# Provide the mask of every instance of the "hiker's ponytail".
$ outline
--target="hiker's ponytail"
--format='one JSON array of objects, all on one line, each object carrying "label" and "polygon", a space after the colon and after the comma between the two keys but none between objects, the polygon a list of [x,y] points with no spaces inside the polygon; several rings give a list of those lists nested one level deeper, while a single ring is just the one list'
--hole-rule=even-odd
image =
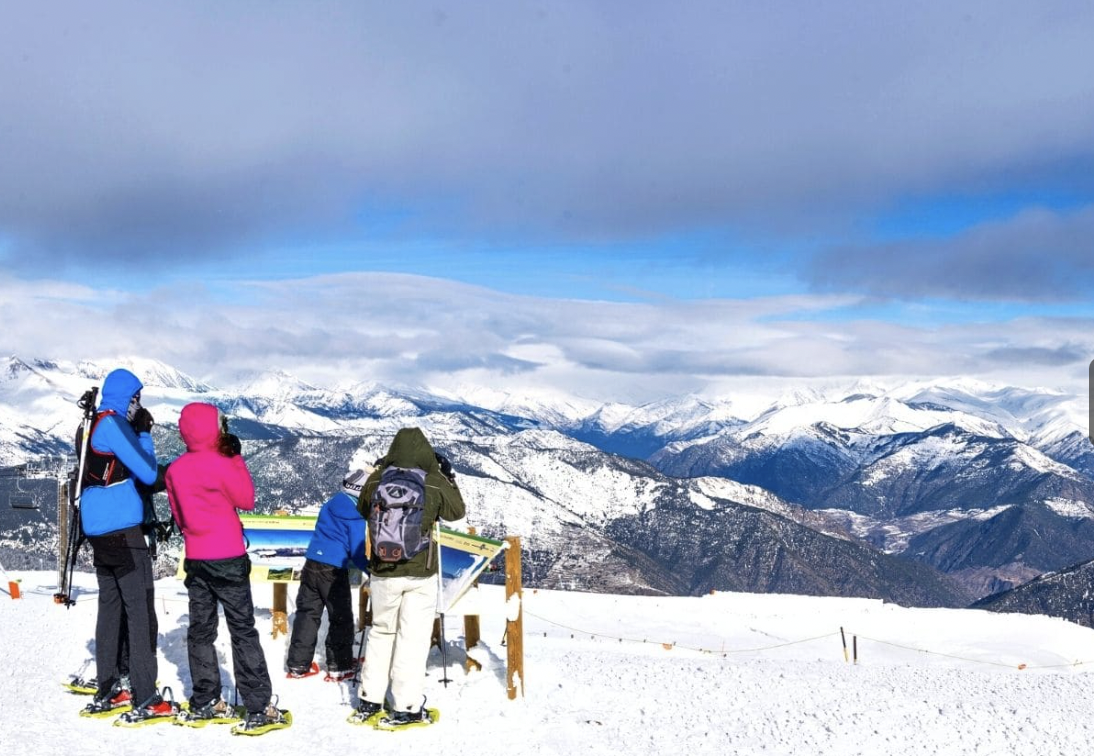
[{"label": "hiker's ponytail", "polygon": [[227,418],[221,415],[220,422],[221,426],[217,446],[219,453],[227,457],[239,456],[242,450],[240,439],[236,435],[229,432]]}]

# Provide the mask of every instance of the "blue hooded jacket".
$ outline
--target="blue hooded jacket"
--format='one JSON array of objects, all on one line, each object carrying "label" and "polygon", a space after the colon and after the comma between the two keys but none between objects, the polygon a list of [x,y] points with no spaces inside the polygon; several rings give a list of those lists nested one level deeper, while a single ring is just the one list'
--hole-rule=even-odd
[{"label": "blue hooded jacket", "polygon": [[368,561],[365,555],[366,522],[357,509],[355,499],[343,491],[339,491],[322,506],[315,527],[306,555],[310,559],[344,569],[348,568],[351,562],[364,572],[368,573]]},{"label": "blue hooded jacket", "polygon": [[136,434],[125,417],[131,400],[143,386],[134,374],[124,369],[116,369],[103,382],[99,412],[112,410],[117,414],[104,416],[95,427],[89,444],[97,451],[112,454],[131,472],[131,477],[108,486],[90,486],[82,489],[80,505],[82,527],[87,536],[99,536],[141,524],[144,510],[143,503],[134,483],[134,478],[149,485],[155,483],[158,471],[152,436],[147,432]]}]

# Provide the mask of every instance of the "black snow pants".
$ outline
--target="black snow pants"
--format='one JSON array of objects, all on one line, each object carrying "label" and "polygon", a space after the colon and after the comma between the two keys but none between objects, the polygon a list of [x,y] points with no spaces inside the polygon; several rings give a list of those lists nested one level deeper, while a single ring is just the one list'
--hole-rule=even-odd
[{"label": "black snow pants", "polygon": [[154,583],[150,554],[144,534],[138,526],[100,536],[88,537],[92,547],[99,591],[95,641],[96,667],[99,688],[97,695],[104,696],[109,693],[121,674],[128,673],[135,705],[140,705],[158,693],[155,686],[158,673],[157,650],[158,623],[154,608]]},{"label": "black snow pants", "polygon": [[355,659],[353,649],[354,632],[350,582],[347,569],[308,559],[304,565],[296,601],[296,608],[286,665],[291,669],[309,668],[313,659],[324,609],[328,617],[328,629],[325,643],[327,671],[346,671],[355,668]]},{"label": "black snow pants", "polygon": [[185,560],[184,566],[189,598],[189,624],[187,635],[189,665],[192,683],[191,708],[200,707],[220,696],[222,686],[215,641],[218,634],[218,604],[222,607],[231,639],[233,670],[236,688],[248,712],[262,712],[272,697],[272,685],[258,631],[255,626],[254,609],[250,583],[250,559],[244,556],[220,560]]}]

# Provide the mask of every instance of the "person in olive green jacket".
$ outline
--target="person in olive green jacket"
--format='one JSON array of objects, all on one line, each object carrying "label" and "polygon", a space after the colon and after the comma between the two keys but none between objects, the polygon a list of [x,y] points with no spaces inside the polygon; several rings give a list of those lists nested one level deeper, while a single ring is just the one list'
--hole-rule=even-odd
[{"label": "person in olive green jacket", "polygon": [[[424,706],[424,679],[438,597],[438,544],[431,541],[425,549],[405,561],[385,562],[378,557],[374,534],[369,528],[372,551],[370,558],[370,590],[373,616],[359,690],[359,702],[353,719],[363,721],[383,712],[389,683],[391,691],[391,706],[385,722],[391,726],[428,723],[429,715]],[[421,535],[429,534],[437,520],[454,521],[465,517],[465,505],[445,459],[436,454],[422,431],[417,428],[404,428],[397,432],[386,455],[378,461],[376,468],[365,483],[358,501],[358,508],[367,521],[372,500],[387,467],[416,468],[425,471],[424,487],[425,505],[422,515]],[[442,473],[442,461],[447,473]]]}]

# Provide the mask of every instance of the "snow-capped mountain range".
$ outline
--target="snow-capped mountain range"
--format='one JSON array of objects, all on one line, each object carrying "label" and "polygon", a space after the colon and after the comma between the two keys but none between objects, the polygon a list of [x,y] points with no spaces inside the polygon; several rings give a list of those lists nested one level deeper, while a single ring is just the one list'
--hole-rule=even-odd
[{"label": "snow-capped mountain range", "polygon": [[[81,415],[74,401],[115,366],[129,367],[145,382],[144,401],[157,419],[157,447],[166,459],[181,450],[172,427],[185,403],[196,400],[214,402],[231,417],[268,508],[298,508],[322,502],[350,460],[367,461],[380,455],[397,428],[416,424],[457,464],[474,523],[482,529],[524,534],[535,579],[547,584],[683,593],[728,586],[739,575],[755,582],[733,586],[750,591],[783,568],[765,555],[840,552],[839,563],[874,576],[871,585],[852,588],[831,576],[803,582],[800,569],[775,581],[805,592],[862,591],[856,595],[878,595],[893,582],[888,559],[900,556],[957,578],[958,587],[945,588],[937,575],[917,574],[919,601],[957,603],[960,595],[981,596],[1094,556],[1083,535],[1094,522],[1094,450],[1086,437],[1086,399],[1051,390],[990,385],[967,379],[880,384],[864,382],[823,391],[806,389],[767,400],[684,396],[644,405],[599,404],[560,394],[517,396],[479,387],[453,392],[397,389],[366,382],[323,388],[277,372],[248,377],[232,387],[213,386],[153,360],[115,360],[105,366],[10,358],[0,365],[0,467],[71,453],[71,436]],[[1029,548],[1033,534],[1060,548]]]}]

